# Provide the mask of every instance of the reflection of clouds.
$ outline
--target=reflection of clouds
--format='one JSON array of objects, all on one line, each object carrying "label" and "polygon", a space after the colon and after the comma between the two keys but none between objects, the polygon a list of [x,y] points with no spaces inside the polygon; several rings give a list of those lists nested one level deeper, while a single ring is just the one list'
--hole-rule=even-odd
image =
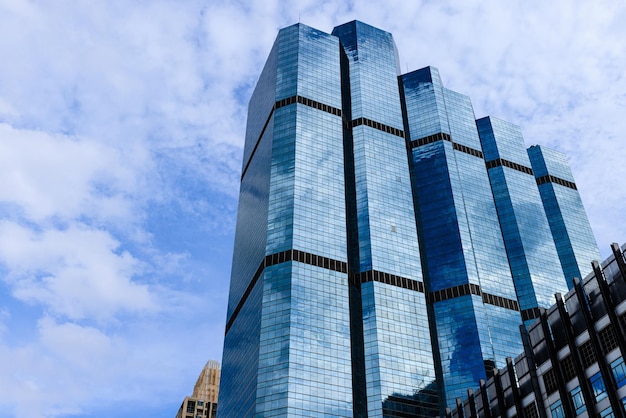
[{"label": "reflection of clouds", "polygon": [[[521,351],[521,344],[516,341],[508,341],[512,328],[517,329],[521,322],[518,312],[483,304],[479,297],[471,296],[466,296],[441,302],[434,303],[435,315],[438,319],[436,326],[441,360],[441,365],[445,380],[446,393],[449,400],[463,396],[468,387],[476,386],[479,379],[484,379],[486,375],[485,368],[487,364],[483,360],[494,362],[497,367],[501,367],[507,356],[514,357]],[[483,309],[489,310],[489,318],[485,314]]]},{"label": "reflection of clouds", "polygon": [[[518,201],[514,204],[516,212],[516,218],[520,231],[524,254],[524,259],[528,266],[525,270],[525,278],[517,282],[518,286],[524,287],[529,286],[522,284],[528,280],[532,282],[538,306],[548,307],[552,305],[554,292],[567,293],[567,286],[554,243],[546,241],[544,231],[550,234],[549,225],[545,222],[539,222],[545,215],[543,205],[524,201]],[[532,306],[523,306],[520,308],[525,309]]]},{"label": "reflection of clouds", "polygon": [[[434,379],[434,369],[424,295],[420,293],[398,288],[377,282],[369,282],[362,285],[363,320],[364,332],[366,375],[368,375],[368,392],[373,393],[377,391],[370,399],[382,401],[385,409],[386,397],[403,396],[410,398],[418,391],[427,389],[427,385]],[[375,408],[381,408],[380,404],[376,403]]]},{"label": "reflection of clouds", "polygon": [[567,286],[554,241],[544,239],[552,236],[542,201],[533,176],[515,171],[505,167],[495,167],[488,172],[494,187],[494,195],[501,218],[503,234],[506,242],[508,255],[518,300],[522,310],[533,308],[538,306],[549,307],[554,293],[567,291]]}]

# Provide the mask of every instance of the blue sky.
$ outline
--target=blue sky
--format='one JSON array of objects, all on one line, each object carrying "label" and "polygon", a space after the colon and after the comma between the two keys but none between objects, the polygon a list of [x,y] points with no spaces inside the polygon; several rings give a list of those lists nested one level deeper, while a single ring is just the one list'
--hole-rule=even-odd
[{"label": "blue sky", "polygon": [[567,153],[603,256],[611,242],[626,242],[623,210],[626,200],[626,47],[626,3],[609,0],[592,2],[484,1],[385,1],[377,2],[305,0],[289,2],[203,1],[62,1],[0,0],[0,269],[0,416],[65,417],[173,417],[207,359],[221,359],[222,345],[247,102],[278,29],[299,21],[328,32],[335,26],[355,18],[393,33],[404,72],[430,65],[438,67],[446,87],[471,96],[477,118],[490,114],[522,126],[527,145],[542,144]]}]

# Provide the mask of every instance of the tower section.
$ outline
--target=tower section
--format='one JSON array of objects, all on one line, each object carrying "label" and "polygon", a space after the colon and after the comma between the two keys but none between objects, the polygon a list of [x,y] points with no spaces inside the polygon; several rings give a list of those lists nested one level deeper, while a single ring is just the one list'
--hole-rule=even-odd
[{"label": "tower section", "polygon": [[536,144],[527,150],[554,240],[564,274],[569,288],[573,288],[573,277],[584,278],[592,272],[590,260],[600,260],[600,254],[576,185],[565,155],[559,152]]},{"label": "tower section", "polygon": [[531,322],[539,316],[539,308],[548,308],[553,304],[554,293],[565,293],[568,289],[553,240],[548,222],[519,127],[510,123],[491,117],[486,117],[476,121],[482,144],[491,184],[516,289],[523,320]]},{"label": "tower section", "polygon": [[337,38],[298,23],[281,30],[250,102],[229,304],[225,342],[220,416],[301,416],[313,414],[323,416],[352,417],[352,393],[344,174],[341,81],[339,42]]},{"label": "tower section", "polygon": [[428,297],[432,337],[438,374],[440,378],[439,390],[447,406],[453,406],[456,398],[464,396],[468,387],[476,386],[478,381],[489,376],[494,367],[503,367],[506,356],[514,356],[523,349],[516,332],[521,322],[516,296],[476,126],[474,114],[469,98],[443,87],[437,69],[428,67],[403,75],[400,80],[404,98],[408,148],[411,161],[411,172],[424,275]]},{"label": "tower section", "polygon": [[335,28],[332,33],[339,38],[346,56],[344,93],[349,92],[344,102],[347,128],[346,137],[346,169],[347,198],[350,216],[348,226],[352,296],[353,330],[353,360],[355,368],[355,416],[379,417],[386,416],[435,416],[438,412],[435,377],[416,227],[398,83],[398,61],[396,48],[391,34],[358,21],[353,21]]}]

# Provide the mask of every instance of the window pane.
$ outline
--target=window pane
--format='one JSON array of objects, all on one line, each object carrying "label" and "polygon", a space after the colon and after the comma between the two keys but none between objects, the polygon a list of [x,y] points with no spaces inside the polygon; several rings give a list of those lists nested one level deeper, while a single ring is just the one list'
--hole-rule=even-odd
[{"label": "window pane", "polygon": [[600,415],[601,418],[614,418],[615,416],[613,412],[611,407],[609,407],[601,412]]},{"label": "window pane", "polygon": [[623,359],[621,357],[611,363],[611,366],[614,378],[618,388],[623,387],[626,383],[626,366]]},{"label": "window pane", "polygon": [[565,416],[561,401],[561,400],[556,401],[558,402],[553,403],[550,407],[551,413],[551,417],[554,418],[565,418]]},{"label": "window pane", "polygon": [[607,396],[606,389],[603,379],[599,372],[598,372],[589,379],[597,402],[603,399]]},{"label": "window pane", "polygon": [[583,396],[580,387],[578,386],[570,392],[570,395],[572,399],[575,409],[576,414],[579,415],[584,411],[586,410],[586,409]]}]

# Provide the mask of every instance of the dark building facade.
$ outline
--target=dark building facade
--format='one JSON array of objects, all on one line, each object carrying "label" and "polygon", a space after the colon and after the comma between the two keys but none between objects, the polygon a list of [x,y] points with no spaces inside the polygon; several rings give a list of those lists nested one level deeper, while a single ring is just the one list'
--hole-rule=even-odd
[{"label": "dark building facade", "polygon": [[[491,117],[476,120],[470,98],[444,87],[437,68],[429,67],[401,75],[393,35],[358,21],[338,26],[329,34],[299,23],[280,30],[250,100],[224,347],[219,417],[295,417],[304,416],[371,417],[437,416],[458,397],[524,349],[517,330],[522,323],[536,318],[540,309],[550,307],[552,294],[569,290],[572,277],[590,272],[581,259],[598,251],[564,156],[548,151],[528,154],[519,127]],[[572,249],[562,254],[557,251],[557,242]],[[588,271],[572,273],[580,265]]]},{"label": "dark building facade", "polygon": [[526,418],[603,417],[626,417],[626,391],[626,264],[624,256],[625,244],[621,250],[617,244],[612,244],[613,255],[601,264],[592,263],[593,272],[582,281],[575,280],[573,289],[563,296],[555,294],[556,304],[540,313],[540,318],[528,327],[521,327],[525,351],[514,360],[508,359],[506,367],[501,369],[488,382],[480,381],[480,389],[469,391],[465,401],[457,400],[457,408],[452,412],[447,412],[446,417],[515,417]]}]

